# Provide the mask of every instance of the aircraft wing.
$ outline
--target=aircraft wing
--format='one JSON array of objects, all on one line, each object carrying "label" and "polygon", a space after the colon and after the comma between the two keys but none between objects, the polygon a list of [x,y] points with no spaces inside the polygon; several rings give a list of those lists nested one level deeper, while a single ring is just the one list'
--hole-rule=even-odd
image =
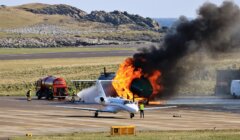
[{"label": "aircraft wing", "polygon": [[96,112],[102,112],[115,113],[115,112],[105,110],[101,110],[94,108],[83,108],[79,107],[67,106],[55,106],[60,108],[71,109],[81,110],[92,111],[96,111],[94,112],[98,111]]},{"label": "aircraft wing", "polygon": [[144,112],[146,110],[154,110],[165,109],[172,108],[176,108],[178,106],[164,106],[162,107],[154,107],[148,108],[144,108]]}]

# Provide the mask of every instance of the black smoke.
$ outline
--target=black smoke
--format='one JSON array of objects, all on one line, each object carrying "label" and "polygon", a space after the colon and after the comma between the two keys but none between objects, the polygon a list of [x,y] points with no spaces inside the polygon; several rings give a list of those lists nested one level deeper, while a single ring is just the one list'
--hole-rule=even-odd
[{"label": "black smoke", "polygon": [[240,12],[239,7],[234,3],[229,1],[225,1],[220,6],[210,3],[206,3],[201,6],[198,11],[198,15],[196,19],[190,20],[184,17],[181,17],[175,27],[170,30],[165,37],[164,40],[160,46],[156,47],[145,48],[141,50],[133,56],[134,60],[134,65],[138,68],[142,68],[144,74],[151,75],[154,70],[160,70],[162,74],[161,78],[159,82],[164,86],[164,93],[170,95],[170,93],[174,93],[177,86],[181,80],[187,73],[184,68],[178,65],[183,58],[193,53],[197,53],[205,50],[213,56],[217,53],[225,52],[233,49],[234,48],[239,47],[240,34],[239,36]]}]

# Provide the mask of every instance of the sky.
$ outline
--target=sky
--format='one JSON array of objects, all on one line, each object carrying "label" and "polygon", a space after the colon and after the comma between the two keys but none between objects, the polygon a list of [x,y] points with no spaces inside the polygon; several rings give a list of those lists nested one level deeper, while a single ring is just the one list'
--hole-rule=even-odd
[{"label": "sky", "polygon": [[[14,6],[29,3],[35,3],[58,4],[67,4],[76,7],[89,13],[94,10],[104,10],[108,12],[114,10],[127,11],[128,13],[142,15],[140,16],[155,18],[177,18],[182,15],[192,18],[196,17],[198,8],[205,2],[211,2],[216,4],[220,6],[223,1],[224,0],[56,0],[22,0],[0,0],[0,4],[1,4],[9,6]],[[240,6],[240,0],[231,0],[233,1],[238,5]]]}]

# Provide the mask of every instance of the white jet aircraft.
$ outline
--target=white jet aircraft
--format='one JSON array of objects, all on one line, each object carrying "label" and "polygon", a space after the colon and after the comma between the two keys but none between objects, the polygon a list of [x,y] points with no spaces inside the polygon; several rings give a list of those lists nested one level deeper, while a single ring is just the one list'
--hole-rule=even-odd
[{"label": "white jet aircraft", "polygon": [[[89,111],[93,111],[95,112],[94,117],[98,117],[99,112],[104,112],[113,113],[115,114],[122,111],[126,111],[126,112],[130,113],[130,118],[133,118],[135,115],[139,110],[138,103],[130,100],[124,99],[120,97],[106,97],[106,95],[101,83],[101,82],[106,81],[113,81],[111,80],[72,80],[72,82],[96,82],[96,85],[99,93],[100,93],[98,97],[95,97],[95,102],[105,107],[103,109],[91,108],[86,108],[70,106],[56,106],[59,107],[69,109],[85,110]],[[146,108],[143,110],[153,110],[158,109],[173,108],[177,106],[166,106],[164,107],[158,107]]]}]

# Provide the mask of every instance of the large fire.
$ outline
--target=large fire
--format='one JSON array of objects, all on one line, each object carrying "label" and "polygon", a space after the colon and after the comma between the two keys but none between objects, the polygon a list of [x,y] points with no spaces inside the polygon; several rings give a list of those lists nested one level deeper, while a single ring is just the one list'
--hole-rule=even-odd
[{"label": "large fire", "polygon": [[132,93],[130,89],[131,84],[133,80],[137,78],[144,77],[148,79],[152,86],[153,91],[151,97],[153,97],[162,90],[162,86],[158,84],[158,80],[161,75],[161,72],[157,70],[152,73],[151,75],[147,75],[142,73],[142,69],[138,68],[137,70],[133,65],[133,61],[134,62],[133,58],[127,58],[120,66],[114,79],[114,83],[113,81],[112,84],[116,91],[118,95],[119,96],[128,99],[133,99],[133,97],[139,100],[144,99],[144,98],[139,97],[139,96]]}]

